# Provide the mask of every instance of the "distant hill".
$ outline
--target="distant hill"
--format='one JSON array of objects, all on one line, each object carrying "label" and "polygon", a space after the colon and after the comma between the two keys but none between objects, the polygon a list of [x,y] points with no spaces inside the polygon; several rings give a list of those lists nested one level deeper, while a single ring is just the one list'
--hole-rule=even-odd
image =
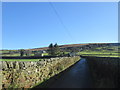
[{"label": "distant hill", "polygon": [[[99,46],[104,45],[108,45],[117,46],[118,44],[118,43],[88,43],[84,44],[71,44],[63,45],[59,45],[60,48],[65,48],[72,47],[70,48],[75,47],[79,47],[90,46],[95,45]],[[40,48],[26,49],[27,50],[34,51],[43,50],[47,50],[49,48],[47,47],[42,47],[44,48]],[[119,44],[120,45],[120,42]]]},{"label": "distant hill", "polygon": [[[70,48],[75,47],[82,47],[87,46],[87,47],[95,45],[93,46],[97,45],[96,46],[106,45],[110,45],[115,46],[120,45],[120,43],[87,43],[85,44],[71,44],[63,45],[59,45],[60,48],[67,48],[72,47]],[[47,50],[49,48],[47,47],[43,47],[41,48],[26,49],[23,50],[37,51],[42,50]],[[14,50],[0,50],[1,51],[16,51]]]}]

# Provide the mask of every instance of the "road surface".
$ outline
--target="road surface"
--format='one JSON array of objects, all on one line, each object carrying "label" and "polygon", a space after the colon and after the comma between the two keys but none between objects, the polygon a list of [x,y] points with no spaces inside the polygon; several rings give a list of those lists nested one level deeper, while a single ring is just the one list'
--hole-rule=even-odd
[{"label": "road surface", "polygon": [[74,65],[68,70],[60,77],[53,83],[52,84],[49,88],[92,88],[93,85],[92,80],[89,69],[88,65],[85,59],[82,59]]}]

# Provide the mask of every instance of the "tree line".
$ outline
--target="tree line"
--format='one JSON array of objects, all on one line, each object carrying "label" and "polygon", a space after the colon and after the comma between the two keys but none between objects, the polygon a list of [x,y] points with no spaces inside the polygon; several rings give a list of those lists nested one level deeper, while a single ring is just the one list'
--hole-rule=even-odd
[{"label": "tree line", "polygon": [[59,46],[58,47],[57,43],[53,45],[52,42],[49,46],[48,52],[50,56],[59,56],[61,54]]},{"label": "tree line", "polygon": [[[59,46],[58,47],[57,43],[53,45],[52,42],[48,47],[48,48],[47,52],[49,56],[59,56],[61,54]],[[20,55],[21,56],[25,56],[23,55],[30,56],[31,52],[29,51],[27,51],[23,49],[21,49],[20,51],[19,49]],[[34,54],[35,54],[35,53],[34,52]]]}]

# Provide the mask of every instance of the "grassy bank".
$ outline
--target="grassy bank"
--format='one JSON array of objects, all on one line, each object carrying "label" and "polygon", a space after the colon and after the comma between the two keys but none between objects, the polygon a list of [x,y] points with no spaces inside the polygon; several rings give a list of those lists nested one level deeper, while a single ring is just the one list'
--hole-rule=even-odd
[{"label": "grassy bank", "polygon": [[80,54],[83,56],[90,56],[103,57],[120,57],[120,55],[116,54],[111,55],[109,54]]}]

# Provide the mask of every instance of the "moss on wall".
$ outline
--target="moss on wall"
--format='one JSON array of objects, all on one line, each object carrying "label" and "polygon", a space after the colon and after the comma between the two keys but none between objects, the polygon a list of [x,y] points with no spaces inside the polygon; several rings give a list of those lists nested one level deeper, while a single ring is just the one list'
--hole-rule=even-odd
[{"label": "moss on wall", "polygon": [[64,57],[54,58],[46,59],[38,61],[32,61],[34,62],[30,61],[2,61],[2,88],[31,88],[36,85],[57,74],[69,67],[75,63],[80,60],[80,57],[78,56],[74,56],[76,57]]}]

